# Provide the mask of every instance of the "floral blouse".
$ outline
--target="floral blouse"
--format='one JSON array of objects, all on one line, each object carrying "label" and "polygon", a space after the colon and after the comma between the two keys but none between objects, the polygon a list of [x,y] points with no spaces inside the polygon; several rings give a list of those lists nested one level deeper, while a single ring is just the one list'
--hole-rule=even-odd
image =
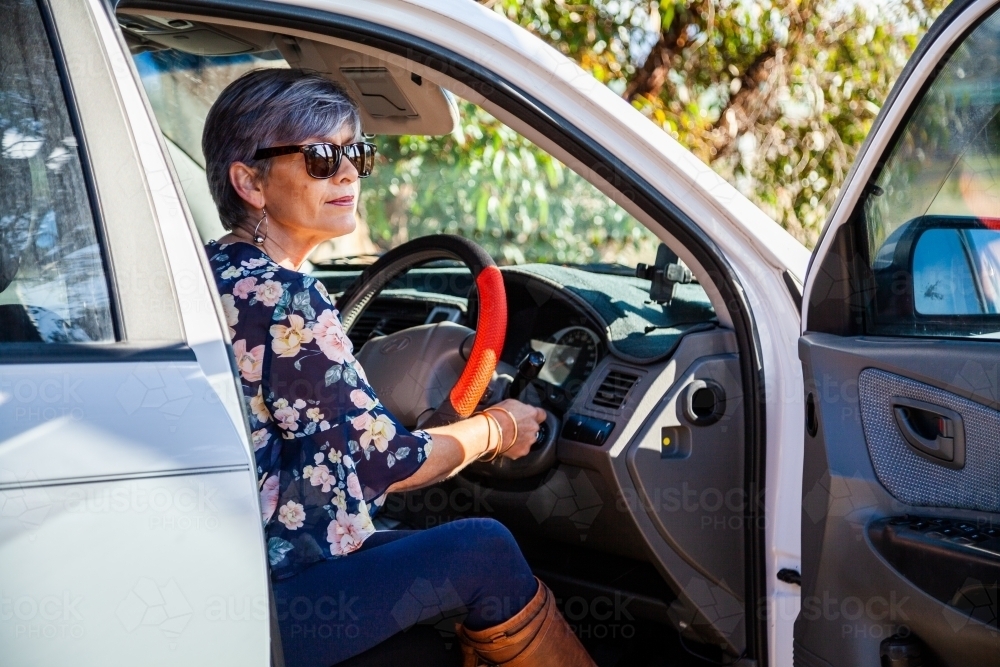
[{"label": "floral blouse", "polygon": [[223,305],[249,415],[272,576],[278,580],[293,575],[311,563],[351,553],[375,530],[371,519],[384,500],[386,489],[393,483],[411,476],[430,455],[432,438],[422,431],[409,432],[384,409],[352,354],[352,347],[324,285],[311,277],[279,266],[259,249],[247,243],[219,244],[213,240],[206,247]]}]

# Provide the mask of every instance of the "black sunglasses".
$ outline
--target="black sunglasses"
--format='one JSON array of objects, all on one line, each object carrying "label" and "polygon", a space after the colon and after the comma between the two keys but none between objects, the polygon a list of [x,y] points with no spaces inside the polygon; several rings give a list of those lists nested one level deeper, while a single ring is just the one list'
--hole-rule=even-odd
[{"label": "black sunglasses", "polygon": [[340,166],[342,157],[346,157],[354,166],[362,179],[372,174],[377,148],[375,144],[364,142],[353,143],[342,146],[326,142],[309,144],[282,146],[258,149],[252,159],[261,160],[301,152],[304,156],[307,173],[312,177],[318,179],[328,179],[336,174]]}]

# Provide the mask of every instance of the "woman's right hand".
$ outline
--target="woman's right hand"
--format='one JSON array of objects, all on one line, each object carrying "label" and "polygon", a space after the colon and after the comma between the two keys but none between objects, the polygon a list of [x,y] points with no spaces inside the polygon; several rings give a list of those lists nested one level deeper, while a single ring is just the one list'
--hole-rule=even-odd
[{"label": "woman's right hand", "polygon": [[[490,414],[495,417],[503,430],[504,441],[502,446],[503,456],[512,459],[517,459],[527,455],[536,441],[541,423],[545,422],[546,416],[545,410],[526,404],[514,399],[508,399],[486,408]],[[512,416],[517,422],[517,439],[512,444],[510,441],[515,429],[511,421]]]},{"label": "woman's right hand", "polygon": [[[391,493],[417,489],[442,481],[478,459],[492,456],[497,443],[496,428],[477,416],[446,425],[431,428],[426,431],[434,440],[426,461],[411,477],[397,482],[388,488]],[[496,419],[503,432],[503,441],[501,447],[504,456],[513,459],[521,458],[529,453],[537,438],[540,424],[546,420],[547,413],[543,410],[510,398],[485,409]],[[517,439],[511,443],[515,429],[512,418],[517,422]],[[484,453],[484,440],[489,442]]]}]

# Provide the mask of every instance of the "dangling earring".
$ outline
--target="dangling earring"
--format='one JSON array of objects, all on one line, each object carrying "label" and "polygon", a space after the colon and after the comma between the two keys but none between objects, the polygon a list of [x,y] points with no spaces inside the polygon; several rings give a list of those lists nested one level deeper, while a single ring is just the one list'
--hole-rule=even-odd
[{"label": "dangling earring", "polygon": [[[253,233],[253,239],[256,245],[263,245],[267,237],[269,225],[267,217],[266,210],[262,208],[262,217],[258,222]],[[259,234],[259,229],[262,223],[265,224],[265,229],[263,235]]]}]

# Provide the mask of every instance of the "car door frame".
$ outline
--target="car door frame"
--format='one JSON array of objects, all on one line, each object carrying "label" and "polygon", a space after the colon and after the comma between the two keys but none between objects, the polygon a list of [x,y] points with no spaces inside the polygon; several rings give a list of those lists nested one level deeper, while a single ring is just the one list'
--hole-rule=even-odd
[{"label": "car door frame", "polygon": [[[802,247],[728,184],[614,94],[548,46],[538,57],[549,70],[531,72],[531,77],[545,76],[568,96],[583,94],[600,102],[557,109],[540,101],[537,91],[498,75],[483,46],[462,50],[432,41],[419,23],[433,21],[443,30],[471,32],[494,20],[488,29],[504,32],[504,39],[522,41],[527,51],[539,51],[538,41],[524,42],[521,29],[484,12],[483,7],[454,4],[415,3],[387,8],[381,21],[374,19],[375,7],[343,2],[235,2],[231,0],[172,2],[141,0],[118,3],[123,7],[277,26],[304,34],[342,35],[419,61],[463,83],[526,124],[515,128],[547,150],[554,146],[572,167],[588,170],[607,185],[605,192],[643,210],[658,234],[691,251],[691,264],[702,265],[723,294],[721,318],[736,329],[745,394],[746,464],[744,532],[749,554],[746,601],[748,656],[773,662],[791,654],[791,621],[783,617],[767,618],[768,610],[794,606],[798,588],[776,578],[779,569],[798,566],[798,513],[792,504],[799,494],[797,471],[801,452],[789,435],[801,432],[799,373],[792,352],[798,332],[797,296],[788,285],[803,277],[807,254]],[[606,128],[614,120],[615,133],[597,139],[580,130],[589,112],[593,123]],[[636,154],[625,159],[614,154],[615,142],[633,147]],[[769,392],[764,391],[765,370],[768,374]]]}]

